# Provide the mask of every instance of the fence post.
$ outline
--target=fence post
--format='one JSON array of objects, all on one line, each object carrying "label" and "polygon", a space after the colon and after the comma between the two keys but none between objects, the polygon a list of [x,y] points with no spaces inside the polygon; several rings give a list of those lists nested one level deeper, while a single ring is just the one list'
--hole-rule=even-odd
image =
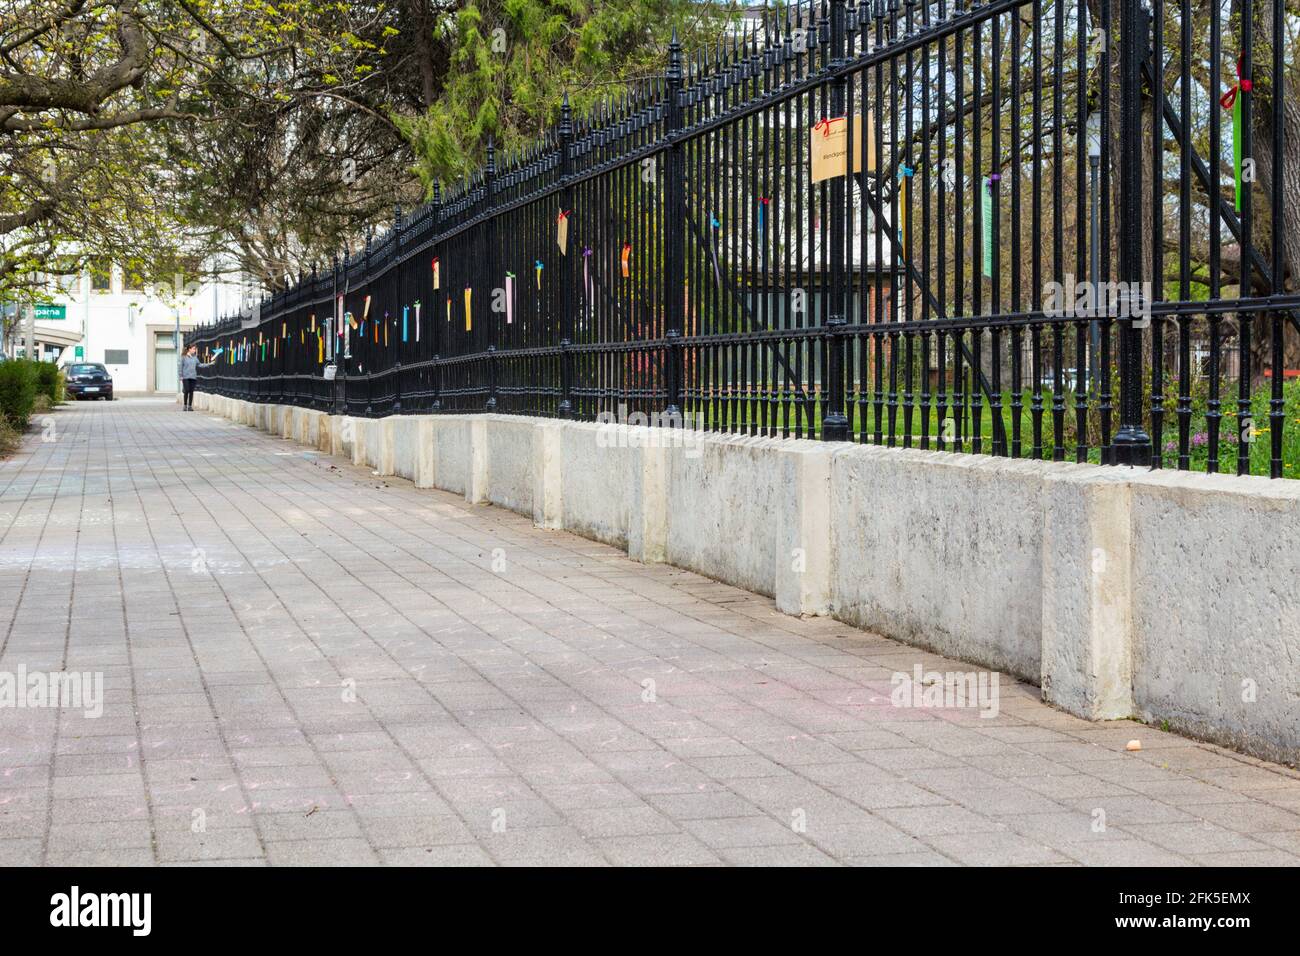
[{"label": "fence post", "polygon": [[[304,371],[317,370],[315,362],[301,351],[299,351],[295,360],[295,368]],[[319,275],[318,262],[313,260],[311,270],[311,297],[313,301],[319,297]],[[310,395],[309,407],[313,409],[321,408],[322,400],[319,388],[306,379],[309,383]],[[300,330],[304,329],[300,316]],[[305,335],[305,329],[299,333]]]},{"label": "fence post", "polygon": [[[367,349],[370,359],[368,363],[369,367],[365,372],[366,394],[365,417],[371,417],[373,413],[372,403],[374,380],[374,356],[377,349]],[[373,227],[367,231],[363,255],[363,284],[370,294],[371,268],[370,264],[373,239]]]},{"label": "fence post", "polygon": [[[337,318],[338,328],[334,329],[335,341],[333,345],[333,353],[335,368],[335,379],[333,413],[339,415],[346,415],[346,367],[345,354],[339,343],[343,333],[342,318]],[[337,310],[337,301],[340,285],[340,259],[336,252],[332,257],[333,271],[331,308]]]},{"label": "fence post", "polygon": [[[825,331],[827,354],[825,411],[822,423],[822,439],[828,441],[846,441],[849,437],[849,423],[844,411],[844,392],[843,341],[839,331],[846,324],[844,283],[846,242],[845,233],[845,184],[851,168],[846,158],[845,175],[832,177],[829,182],[829,308]],[[831,57],[829,66],[833,72],[845,65],[845,0],[831,0],[830,19]],[[845,116],[847,77],[841,74],[831,79],[830,102],[830,118]]]},{"label": "fence post", "polygon": [[[489,136],[484,173],[484,191],[487,214],[484,229],[488,281],[492,289],[496,289],[497,274],[496,263],[494,201],[495,187],[495,155],[494,138]],[[495,358],[498,323],[490,308],[494,301],[490,303],[486,322],[487,338],[488,395],[484,409],[490,413],[495,412],[497,407],[497,372]],[[495,290],[492,297],[495,300]]]},{"label": "fence post", "polygon": [[668,341],[664,363],[666,396],[665,423],[671,426],[684,426],[682,386],[683,376],[683,338],[685,302],[685,220],[683,147],[679,133],[683,122],[681,96],[683,77],[680,42],[674,28],[669,49],[669,63],[666,77],[667,83],[666,152],[664,222],[664,272],[665,334]]},{"label": "fence post", "polygon": [[[573,355],[570,349],[572,343],[574,326],[573,313],[574,302],[573,289],[573,278],[575,274],[575,264],[581,257],[582,250],[578,248],[574,254],[567,254],[562,257],[562,277],[560,293],[560,318],[561,322],[560,357],[561,397],[557,411],[558,417],[565,419],[572,418]],[[572,210],[572,188],[571,184],[573,127],[570,101],[566,90],[563,97],[558,132],[559,138],[560,180],[564,184],[561,193],[561,213]],[[576,245],[578,237],[574,235],[568,240],[571,246]]]},{"label": "fence post", "polygon": [[[1127,313],[1120,316],[1120,365],[1121,381],[1120,426],[1113,440],[1113,463],[1134,466],[1150,466],[1152,459],[1151,438],[1142,426],[1142,334],[1133,309],[1142,274],[1142,143],[1141,65],[1148,52],[1148,20],[1139,0],[1120,0],[1120,48],[1121,68],[1120,85],[1121,123],[1119,177],[1120,204],[1119,217],[1119,275],[1125,291],[1120,297],[1121,305],[1127,305]],[[1150,303],[1141,303],[1137,311],[1147,316]]]},{"label": "fence post", "polygon": [[[393,259],[397,261],[395,283],[397,287],[397,300],[394,304],[394,308],[403,308],[405,301],[405,263],[401,261],[403,239],[402,212],[400,204],[394,206],[393,236],[390,245]],[[391,414],[402,414],[402,373],[401,368],[402,340],[394,334],[394,402],[391,410]]]},{"label": "fence post", "polygon": [[[433,294],[430,302],[429,327],[432,338],[431,351],[433,362],[432,373],[434,393],[430,409],[435,412],[441,410],[441,378],[440,349],[442,323],[437,319],[441,313],[436,300],[444,294],[441,288],[431,290]],[[433,188],[433,196],[430,210],[432,235],[436,236],[440,227],[440,207],[441,197],[439,184],[435,182]],[[434,258],[438,258],[441,251],[437,242],[433,244]],[[439,285],[441,286],[441,275]]]}]

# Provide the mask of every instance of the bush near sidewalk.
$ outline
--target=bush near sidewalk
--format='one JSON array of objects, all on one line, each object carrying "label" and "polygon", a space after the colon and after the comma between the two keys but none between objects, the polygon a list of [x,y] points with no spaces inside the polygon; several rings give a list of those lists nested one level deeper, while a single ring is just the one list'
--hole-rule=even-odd
[{"label": "bush near sidewalk", "polygon": [[21,433],[11,425],[4,417],[0,416],[0,459],[16,451],[21,442]]},{"label": "bush near sidewalk", "polygon": [[31,362],[35,369],[37,394],[46,396],[51,407],[58,405],[65,399],[64,374],[54,362]]},{"label": "bush near sidewalk", "polygon": [[34,367],[41,363],[24,360],[11,360],[0,363],[0,415],[10,427],[20,432],[27,428],[33,409],[37,392],[38,370]]}]

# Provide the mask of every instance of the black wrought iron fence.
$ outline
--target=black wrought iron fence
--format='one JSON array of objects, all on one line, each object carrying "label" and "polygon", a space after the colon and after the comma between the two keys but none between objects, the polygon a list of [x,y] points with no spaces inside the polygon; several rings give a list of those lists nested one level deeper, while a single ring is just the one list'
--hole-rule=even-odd
[{"label": "black wrought iron fence", "polygon": [[1021,0],[847,3],[836,0],[762,13],[713,48],[685,54],[674,40],[665,72],[587,116],[573,117],[566,100],[558,124],[527,152],[501,157],[489,146],[486,166],[344,259],[240,315],[200,329],[193,339],[218,363],[202,373],[202,389],[257,401],[288,402],[357,415],[490,411],[590,419],[604,416],[725,431],[1030,457],[1284,475],[1297,464],[1300,233],[1285,197],[1300,188],[1300,148],[1285,137],[1300,127],[1297,21],[1281,0]]}]

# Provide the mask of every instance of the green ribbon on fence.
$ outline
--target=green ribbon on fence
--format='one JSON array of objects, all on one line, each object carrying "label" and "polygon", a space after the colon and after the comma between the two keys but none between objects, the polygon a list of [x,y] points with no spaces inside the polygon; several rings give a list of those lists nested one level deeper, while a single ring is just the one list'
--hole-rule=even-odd
[{"label": "green ribbon on fence", "polygon": [[993,271],[993,187],[994,179],[986,175],[983,182],[984,187],[982,195],[982,275],[992,279]]}]

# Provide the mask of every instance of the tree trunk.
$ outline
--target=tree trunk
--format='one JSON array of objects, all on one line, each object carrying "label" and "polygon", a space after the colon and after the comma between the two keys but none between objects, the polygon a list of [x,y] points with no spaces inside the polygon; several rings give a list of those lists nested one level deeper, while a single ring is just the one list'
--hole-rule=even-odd
[{"label": "tree trunk", "polygon": [[417,0],[417,47],[421,77],[423,104],[426,110],[435,103],[436,94],[433,55],[431,40],[433,25],[430,13],[429,0]]}]

